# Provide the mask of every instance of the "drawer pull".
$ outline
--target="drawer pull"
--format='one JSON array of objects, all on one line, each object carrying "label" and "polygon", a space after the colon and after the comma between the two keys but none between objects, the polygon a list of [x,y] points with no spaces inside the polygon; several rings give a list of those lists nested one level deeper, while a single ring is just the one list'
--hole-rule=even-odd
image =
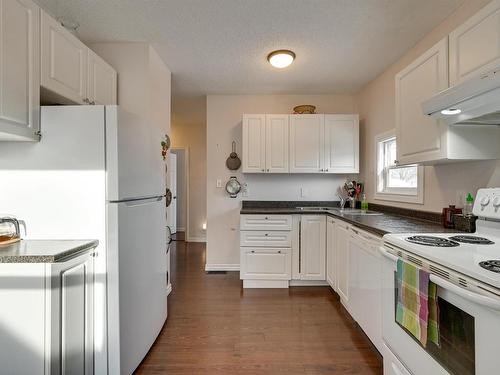
[{"label": "drawer pull", "polygon": [[267,233],[265,233],[266,238],[269,234]]},{"label": "drawer pull", "polygon": [[252,249],[251,253],[255,253],[254,249],[253,251]]},{"label": "drawer pull", "polygon": [[278,254],[281,254],[281,252],[282,251],[278,250]]},{"label": "drawer pull", "polygon": [[265,220],[268,220],[268,217],[265,217]]}]

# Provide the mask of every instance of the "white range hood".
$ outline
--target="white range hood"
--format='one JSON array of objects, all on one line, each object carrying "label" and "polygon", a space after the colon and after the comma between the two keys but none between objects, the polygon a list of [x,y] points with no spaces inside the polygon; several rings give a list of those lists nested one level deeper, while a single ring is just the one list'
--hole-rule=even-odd
[{"label": "white range hood", "polygon": [[500,66],[489,72],[443,91],[437,94],[428,100],[422,103],[423,113],[437,119],[441,119],[449,125],[500,125]]}]

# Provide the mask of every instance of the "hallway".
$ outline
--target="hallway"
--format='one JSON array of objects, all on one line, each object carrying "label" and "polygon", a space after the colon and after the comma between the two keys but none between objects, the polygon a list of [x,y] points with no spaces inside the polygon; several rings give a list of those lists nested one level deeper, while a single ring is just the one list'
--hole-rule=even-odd
[{"label": "hallway", "polygon": [[141,375],[159,374],[172,375],[186,374],[193,375],[251,375],[382,374],[382,363],[381,358],[364,335],[341,306],[336,295],[326,287],[296,287],[285,290],[242,290],[238,272],[208,274],[204,271],[205,257],[205,243],[172,242],[172,275],[173,291],[169,297],[169,315],[168,320],[152,349],[136,372]]}]

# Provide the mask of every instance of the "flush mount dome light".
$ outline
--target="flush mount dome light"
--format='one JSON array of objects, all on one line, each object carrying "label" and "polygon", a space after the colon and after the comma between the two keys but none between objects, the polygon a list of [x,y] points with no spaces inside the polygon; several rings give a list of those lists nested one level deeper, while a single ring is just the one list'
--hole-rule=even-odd
[{"label": "flush mount dome light", "polygon": [[461,112],[461,110],[457,108],[450,108],[441,111],[441,114],[446,115],[453,115],[460,114]]},{"label": "flush mount dome light", "polygon": [[275,67],[278,68],[284,68],[289,66],[294,60],[296,56],[294,52],[289,50],[277,50],[270,53],[267,58],[270,64]]}]

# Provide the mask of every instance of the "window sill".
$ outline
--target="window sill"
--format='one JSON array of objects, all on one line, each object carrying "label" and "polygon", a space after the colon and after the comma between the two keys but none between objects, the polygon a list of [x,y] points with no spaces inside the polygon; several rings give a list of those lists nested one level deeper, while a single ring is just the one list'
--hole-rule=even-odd
[{"label": "window sill", "polygon": [[374,197],[377,200],[400,202],[418,204],[422,204],[424,203],[423,194],[419,195],[406,195],[396,194],[377,192]]}]

